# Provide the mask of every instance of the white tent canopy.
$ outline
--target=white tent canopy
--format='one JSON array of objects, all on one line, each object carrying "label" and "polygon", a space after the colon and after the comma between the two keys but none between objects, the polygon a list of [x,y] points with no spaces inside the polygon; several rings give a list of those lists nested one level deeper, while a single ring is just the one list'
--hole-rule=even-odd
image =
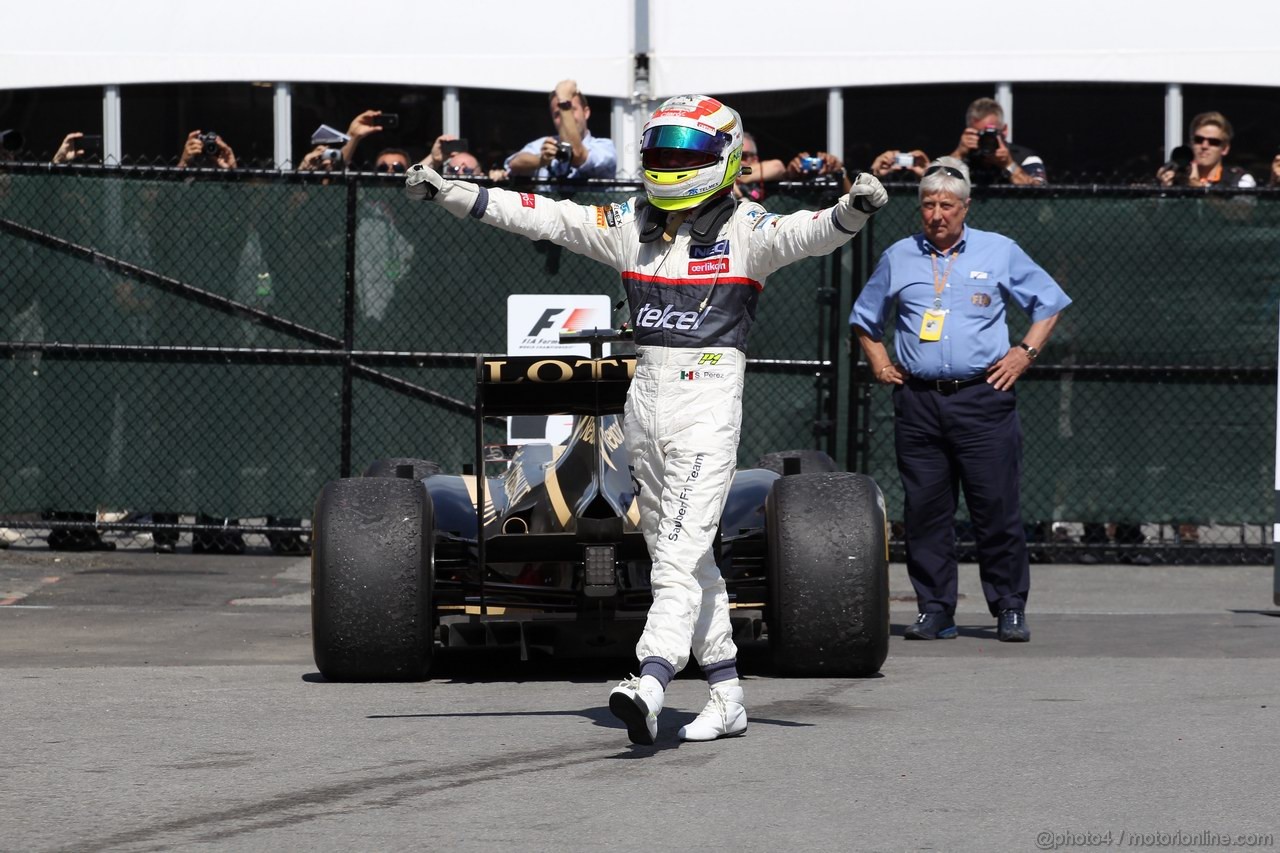
[{"label": "white tent canopy", "polygon": [[632,74],[637,47],[650,57],[650,98],[691,91],[714,93],[964,81],[1057,81],[1168,82],[1280,86],[1280,3],[1257,4],[1245,15],[1215,10],[1206,22],[1202,4],[1173,0],[1158,4],[1127,4],[1094,0],[1045,0],[1000,12],[997,24],[954,3],[931,0],[889,7],[845,0],[814,0],[789,9],[764,0],[741,0],[729,6],[697,0],[562,1],[544,8],[513,0],[492,0],[477,7],[389,0],[368,13],[311,14],[295,3],[226,0],[215,6],[139,0],[120,5],[74,1],[54,11],[31,3],[7,8],[0,34],[0,88],[20,88],[172,82],[280,81],[377,83],[549,91],[560,78],[573,77],[593,97],[631,98],[636,90]]}]

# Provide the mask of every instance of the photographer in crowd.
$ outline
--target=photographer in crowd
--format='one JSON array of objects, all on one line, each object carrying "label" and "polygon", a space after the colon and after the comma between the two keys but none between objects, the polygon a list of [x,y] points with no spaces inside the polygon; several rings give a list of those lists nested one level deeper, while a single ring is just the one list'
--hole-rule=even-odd
[{"label": "photographer in crowd", "polygon": [[101,136],[87,136],[81,132],[73,132],[66,135],[53,157],[51,162],[55,164],[71,163],[77,161],[83,162],[95,157],[101,157]]},{"label": "photographer in crowd", "polygon": [[344,167],[341,150],[324,144],[319,144],[306,154],[298,165],[297,171],[321,171],[330,172],[335,170],[342,171]]},{"label": "photographer in crowd", "polygon": [[761,203],[769,193],[764,184],[787,180],[803,180],[831,175],[840,177],[843,192],[848,192],[851,184],[840,159],[826,152],[810,155],[807,151],[798,153],[788,164],[779,159],[761,160],[754,135],[745,132],[742,158],[743,170],[734,183],[734,196]]},{"label": "photographer in crowd", "polygon": [[883,152],[874,159],[870,168],[871,172],[879,178],[897,181],[917,180],[922,177],[929,162],[928,156],[921,150],[904,151],[891,149]]},{"label": "photographer in crowd", "polygon": [[180,158],[176,168],[215,168],[225,170],[231,170],[237,167],[236,158],[232,148],[215,132],[204,132],[198,129],[189,133]]},{"label": "photographer in crowd", "polygon": [[502,168],[495,168],[486,171],[478,159],[470,150],[468,141],[450,134],[441,134],[434,142],[428,156],[424,162],[436,171],[448,177],[485,178],[495,181],[506,180],[507,174]]},{"label": "photographer in crowd", "polygon": [[[356,152],[363,140],[373,134],[388,130],[399,130],[399,114],[385,113],[380,110],[365,110],[351,120],[346,134],[347,138],[341,150],[342,160],[349,168],[354,168]],[[406,170],[408,160],[406,155]],[[383,156],[380,151],[379,159]]]},{"label": "photographer in crowd", "polygon": [[609,179],[616,177],[617,157],[613,140],[594,137],[586,126],[591,113],[586,96],[579,92],[575,80],[560,81],[550,96],[551,117],[556,129],[556,135],[533,140],[518,152],[508,157],[503,167],[511,177],[535,177],[541,179],[569,180],[594,178]]},{"label": "photographer in crowd", "polygon": [[1224,165],[1224,159],[1230,150],[1233,133],[1232,125],[1221,112],[1206,112],[1195,116],[1190,123],[1190,144],[1192,159],[1188,167],[1184,167],[1174,162],[1167,163],[1157,173],[1156,178],[1161,186],[1187,186],[1194,187],[1215,186],[1225,188],[1252,188],[1257,185],[1255,179],[1241,167]]},{"label": "photographer in crowd", "polygon": [[1046,169],[1042,159],[1033,151],[1025,147],[1007,142],[1008,126],[1004,120],[1004,111],[998,102],[989,98],[979,98],[970,104],[966,113],[966,125],[952,156],[964,162],[968,167],[973,185],[1009,183],[1015,185],[1042,185],[1047,183]]}]

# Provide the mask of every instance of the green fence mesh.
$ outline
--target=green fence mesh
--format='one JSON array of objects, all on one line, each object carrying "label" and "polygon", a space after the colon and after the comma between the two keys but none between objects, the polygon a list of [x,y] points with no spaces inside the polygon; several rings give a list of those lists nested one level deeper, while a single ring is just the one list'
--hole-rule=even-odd
[{"label": "green fence mesh", "polygon": [[[1147,538],[1204,536],[1221,544],[1270,544],[1268,525],[1272,522],[1276,401],[1277,317],[1280,277],[1277,255],[1280,197],[1266,194],[1228,197],[1199,194],[1162,195],[1153,190],[1092,188],[1051,192],[975,195],[968,224],[1011,236],[1064,287],[1075,302],[1064,313],[1045,352],[1017,387],[1026,440],[1022,506],[1028,522],[1073,522],[1067,536],[1080,535],[1082,523],[1145,525]],[[869,431],[863,465],[881,484],[894,517],[901,517],[902,496],[894,461],[889,390],[864,384],[861,389]],[[867,262],[873,265],[886,247],[920,227],[913,189],[899,188],[888,208],[877,216]],[[1012,340],[1018,340],[1027,323],[1014,309]]]},{"label": "green fence mesh", "polygon": [[[318,363],[306,353],[342,350],[349,259],[353,278],[352,351],[501,354],[506,348],[506,298],[509,294],[602,293],[618,300],[623,293],[616,272],[547,243],[535,243],[407,201],[397,181],[348,177],[327,184],[294,176],[183,176],[161,172],[113,175],[31,169],[0,176],[0,218],[20,226],[0,232],[0,263],[6,295],[1,341],[182,349],[164,356],[70,358],[24,351],[0,363],[0,419],[6,439],[0,449],[0,513],[166,513],[222,519],[307,517],[322,483],[342,474],[343,363]],[[375,459],[393,456],[429,457],[455,473],[473,459],[474,360],[459,355],[447,366],[368,366],[351,381],[350,468],[356,474]],[[831,283],[830,258],[800,262],[771,277],[754,335],[755,354],[769,359],[838,359],[819,351],[817,295]],[[817,393],[810,373],[753,376],[747,400],[748,420],[741,451],[744,465],[772,450],[813,446]],[[62,240],[177,282],[170,289],[69,250]],[[823,206],[834,196],[830,188],[778,199],[778,210]],[[624,192],[580,191],[571,196],[582,203],[620,199]],[[280,321],[273,327],[243,316],[254,308]],[[504,429],[491,425],[485,439],[502,443]],[[41,242],[25,228],[56,238]]]},{"label": "green fence mesh", "polygon": [[[0,174],[0,343],[8,357],[0,362],[0,516],[13,520],[58,512],[118,517],[306,519],[322,482],[389,456],[427,457],[456,472],[473,458],[473,374],[467,354],[505,351],[508,294],[600,293],[622,297],[616,273],[549,244],[531,242],[405,200],[398,181],[371,175],[321,179],[259,172],[235,176],[30,167]],[[1026,439],[1023,509],[1036,537],[1075,541],[1110,523],[1188,545],[1195,525],[1204,542],[1269,546],[1273,483],[1280,196],[1266,192],[1230,197],[1097,187],[979,193],[969,223],[1016,239],[1075,299],[1034,370],[1018,385]],[[774,450],[829,446],[821,428],[835,370],[842,371],[839,422],[830,424],[839,463],[871,473],[883,487],[893,518],[901,515],[888,393],[839,357],[850,299],[883,249],[918,227],[914,189],[894,188],[892,201],[850,250],[790,266],[769,279],[753,334],[753,359],[832,360],[828,368],[749,375],[740,464]],[[827,186],[783,188],[765,201],[777,213],[824,206],[835,197]],[[571,197],[583,203],[622,199],[636,187],[578,189]],[[456,353],[417,361],[371,353]],[[344,381],[347,323],[356,367]],[[841,288],[836,305],[822,308],[834,282]],[[485,440],[500,444],[505,432],[491,424]],[[110,259],[134,265],[148,274],[130,275]]]}]

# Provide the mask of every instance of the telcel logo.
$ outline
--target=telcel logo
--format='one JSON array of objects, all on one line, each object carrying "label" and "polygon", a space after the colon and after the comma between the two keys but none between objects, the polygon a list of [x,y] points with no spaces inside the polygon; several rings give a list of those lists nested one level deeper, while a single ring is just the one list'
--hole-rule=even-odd
[{"label": "telcel logo", "polygon": [[674,305],[667,305],[657,309],[647,303],[636,312],[636,325],[645,328],[662,328],[682,330],[694,330],[698,329],[712,309],[710,305],[701,313],[694,311],[676,311]]}]

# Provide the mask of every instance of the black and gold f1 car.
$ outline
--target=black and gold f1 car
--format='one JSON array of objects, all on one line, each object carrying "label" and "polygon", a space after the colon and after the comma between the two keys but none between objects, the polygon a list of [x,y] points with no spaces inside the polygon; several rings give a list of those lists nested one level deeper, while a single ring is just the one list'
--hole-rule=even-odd
[{"label": "black and gold f1 car", "polygon": [[[649,556],[641,533],[620,415],[635,366],[634,356],[599,357],[603,342],[622,337],[612,329],[572,333],[572,337],[592,343],[593,357],[479,357],[476,369],[476,459],[473,472],[449,475],[427,459],[395,458],[372,463],[362,477],[330,481],[319,494],[313,515],[312,606],[314,658],[323,677],[337,682],[426,679],[438,648],[500,646],[562,654],[630,654],[651,601]],[[887,525],[883,496],[871,477],[836,470],[824,453],[771,454],[770,466],[736,471],[721,520],[715,555],[730,594],[736,641],[767,641],[778,672],[798,675],[866,676],[878,672],[887,655],[889,634]],[[487,416],[574,414],[572,435],[560,445],[530,444],[518,449],[499,475],[487,475],[482,423]]]}]

